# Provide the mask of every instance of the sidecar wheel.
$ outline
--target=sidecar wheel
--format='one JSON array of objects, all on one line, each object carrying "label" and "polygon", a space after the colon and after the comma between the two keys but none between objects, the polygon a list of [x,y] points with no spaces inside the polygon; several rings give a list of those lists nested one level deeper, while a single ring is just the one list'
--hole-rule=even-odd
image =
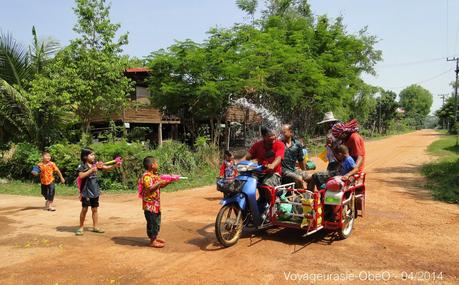
[{"label": "sidecar wheel", "polygon": [[355,219],[355,202],[354,198],[352,198],[349,204],[343,206],[342,213],[342,218],[343,228],[339,229],[338,231],[338,235],[340,239],[344,239],[348,238],[351,234],[352,232]]},{"label": "sidecar wheel", "polygon": [[[215,226],[215,231],[217,239],[224,247],[229,247],[237,243],[241,235],[243,227],[243,220],[241,211],[239,207],[235,204],[229,204],[222,207],[219,212],[216,219]],[[239,221],[236,220],[239,214]]]}]

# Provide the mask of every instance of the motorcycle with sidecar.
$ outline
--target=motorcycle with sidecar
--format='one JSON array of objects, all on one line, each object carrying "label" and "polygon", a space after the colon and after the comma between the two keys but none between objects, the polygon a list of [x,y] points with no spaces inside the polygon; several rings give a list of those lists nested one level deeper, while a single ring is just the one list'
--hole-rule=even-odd
[{"label": "motorcycle with sidecar", "polygon": [[233,179],[218,179],[216,188],[223,193],[225,197],[219,202],[222,206],[217,215],[215,223],[215,233],[218,240],[224,247],[230,247],[238,242],[244,227],[248,227],[261,230],[273,227],[295,228],[303,232],[303,236],[307,236],[322,230],[335,231],[342,240],[351,235],[354,223],[357,217],[363,217],[365,209],[365,173],[357,173],[345,181],[337,177],[331,178],[316,191],[296,188],[295,183],[288,183],[273,187],[260,185],[259,180],[264,174],[264,167],[250,161],[242,161],[237,164],[238,176]]}]

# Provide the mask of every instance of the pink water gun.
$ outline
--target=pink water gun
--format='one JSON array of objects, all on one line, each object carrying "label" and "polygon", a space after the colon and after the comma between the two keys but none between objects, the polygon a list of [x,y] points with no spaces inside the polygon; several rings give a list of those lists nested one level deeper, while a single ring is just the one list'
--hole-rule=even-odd
[{"label": "pink water gun", "polygon": [[179,176],[181,175],[169,174],[162,174],[164,175],[160,175],[160,179],[169,183],[174,182],[179,180],[188,179],[187,177]]},{"label": "pink water gun", "polygon": [[101,161],[96,163],[97,168],[101,168],[105,165],[106,166],[108,166],[116,164],[121,165],[121,164],[123,161],[121,157],[119,156],[117,157],[113,160],[106,162],[101,162]]}]

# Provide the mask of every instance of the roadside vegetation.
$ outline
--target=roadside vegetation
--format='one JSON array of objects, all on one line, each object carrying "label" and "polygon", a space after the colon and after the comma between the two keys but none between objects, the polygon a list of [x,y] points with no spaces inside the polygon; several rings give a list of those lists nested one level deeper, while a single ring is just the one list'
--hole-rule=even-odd
[{"label": "roadside vegetation", "polygon": [[431,190],[434,197],[439,200],[451,203],[459,203],[459,146],[456,145],[456,136],[448,135],[445,134],[443,138],[433,143],[428,147],[428,151],[438,157],[437,161],[423,165],[422,172],[428,179],[427,187]]}]

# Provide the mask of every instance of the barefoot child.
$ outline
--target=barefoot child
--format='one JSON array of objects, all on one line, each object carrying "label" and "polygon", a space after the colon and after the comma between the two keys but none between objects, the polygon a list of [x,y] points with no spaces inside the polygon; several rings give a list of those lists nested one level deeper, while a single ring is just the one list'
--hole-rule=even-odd
[{"label": "barefoot child", "polygon": [[99,203],[100,189],[96,174],[98,170],[109,170],[115,167],[119,166],[119,164],[108,166],[103,165],[103,163],[95,163],[95,153],[90,149],[82,149],[80,157],[81,159],[81,163],[77,169],[79,179],[81,179],[81,187],[80,192],[82,205],[82,209],[80,215],[80,224],[79,229],[74,233],[80,237],[84,232],[84,223],[88,207],[91,205],[93,225],[93,232],[98,233],[104,233],[104,230],[98,227],[98,211]]},{"label": "barefoot child", "polygon": [[53,202],[55,193],[54,174],[56,172],[60,179],[61,183],[64,183],[65,181],[60,171],[54,162],[51,161],[51,156],[49,152],[45,151],[42,154],[42,161],[37,166],[39,172],[34,168],[31,173],[35,176],[40,175],[41,189],[41,193],[46,201],[45,206],[45,210],[52,211],[57,210],[53,206]]},{"label": "barefoot child", "polygon": [[159,238],[158,235],[160,228],[161,217],[160,204],[160,189],[166,186],[170,183],[161,179],[157,172],[158,170],[158,163],[152,156],[148,156],[143,159],[143,164],[146,171],[142,176],[139,182],[142,187],[142,191],[140,195],[142,199],[142,206],[144,211],[144,215],[147,222],[147,234],[150,239],[149,247],[161,248],[165,246],[165,241]]}]

